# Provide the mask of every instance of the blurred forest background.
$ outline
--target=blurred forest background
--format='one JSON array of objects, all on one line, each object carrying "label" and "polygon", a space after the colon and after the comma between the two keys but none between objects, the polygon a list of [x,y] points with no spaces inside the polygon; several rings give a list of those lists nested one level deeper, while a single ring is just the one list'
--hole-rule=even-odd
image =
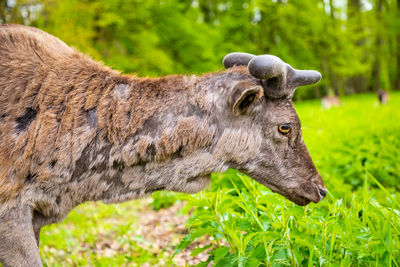
[{"label": "blurred forest background", "polygon": [[200,73],[222,69],[221,59],[229,52],[240,51],[258,54],[275,54],[296,68],[316,69],[323,73],[324,78],[318,85],[297,91],[296,99],[303,99],[319,97],[330,94],[342,95],[365,92],[373,92],[379,89],[400,91],[400,0],[162,0],[62,0],[0,0],[0,23],[17,23],[35,26],[55,35],[68,44],[91,56],[127,73],[133,72],[139,75],[156,76],[175,73]]}]

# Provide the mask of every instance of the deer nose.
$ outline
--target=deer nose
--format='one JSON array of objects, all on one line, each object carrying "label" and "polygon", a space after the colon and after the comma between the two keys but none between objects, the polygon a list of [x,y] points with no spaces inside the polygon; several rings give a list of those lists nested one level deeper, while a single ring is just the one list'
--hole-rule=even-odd
[{"label": "deer nose", "polygon": [[318,186],[319,192],[319,194],[322,196],[321,201],[327,194],[327,189],[323,188],[322,188]]}]

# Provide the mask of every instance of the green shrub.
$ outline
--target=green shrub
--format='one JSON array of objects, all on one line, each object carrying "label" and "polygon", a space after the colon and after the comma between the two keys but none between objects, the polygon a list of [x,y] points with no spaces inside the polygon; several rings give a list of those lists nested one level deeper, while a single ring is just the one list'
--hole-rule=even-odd
[{"label": "green shrub", "polygon": [[154,193],[151,196],[153,200],[151,204],[152,208],[157,211],[164,208],[167,208],[175,204],[178,199],[180,194],[168,191],[158,191]]}]

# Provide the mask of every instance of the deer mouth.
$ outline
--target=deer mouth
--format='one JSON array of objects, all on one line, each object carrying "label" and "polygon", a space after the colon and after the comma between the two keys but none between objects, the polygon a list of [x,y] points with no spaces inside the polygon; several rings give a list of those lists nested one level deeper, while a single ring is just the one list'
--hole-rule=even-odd
[{"label": "deer mouth", "polygon": [[313,182],[310,181],[301,183],[298,187],[285,190],[282,189],[276,185],[269,183],[262,179],[256,179],[261,183],[269,188],[272,192],[277,193],[283,196],[294,203],[300,206],[304,206],[312,202],[317,203],[321,201],[326,195],[326,189],[319,186]]},{"label": "deer mouth", "polygon": [[275,190],[269,187],[272,191],[279,194],[283,196],[297,205],[302,206],[304,206],[310,203],[311,202],[319,202],[314,200],[312,200],[304,196],[303,194],[299,194],[294,191],[293,191],[289,193],[286,192],[281,190]]},{"label": "deer mouth", "polygon": [[296,204],[300,206],[304,206],[310,203],[311,202],[315,202],[301,195],[290,193],[292,194],[280,193],[279,193],[289,200]]},{"label": "deer mouth", "polygon": [[303,206],[307,205],[311,202],[317,203],[319,202],[326,196],[327,190],[324,188],[311,181],[300,183],[299,186],[289,191],[289,193],[285,192],[279,193],[281,194],[288,199],[298,205]]}]

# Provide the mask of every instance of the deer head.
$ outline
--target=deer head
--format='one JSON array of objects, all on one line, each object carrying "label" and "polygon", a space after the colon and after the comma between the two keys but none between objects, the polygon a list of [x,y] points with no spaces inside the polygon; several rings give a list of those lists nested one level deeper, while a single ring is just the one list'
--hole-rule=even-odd
[{"label": "deer head", "polygon": [[310,201],[318,202],[325,196],[327,191],[303,141],[300,122],[291,100],[295,90],[298,86],[316,83],[322,78],[318,71],[304,70],[296,70],[276,56],[270,55],[255,56],[247,53],[230,53],[223,60],[223,64],[227,69],[218,79],[214,78],[215,82],[214,86],[218,88],[219,99],[224,99],[216,104],[216,116],[223,119],[220,127],[224,130],[215,150],[226,156],[225,160],[229,162],[230,167],[237,168],[268,187],[273,191],[279,193],[299,205],[307,205]]}]

